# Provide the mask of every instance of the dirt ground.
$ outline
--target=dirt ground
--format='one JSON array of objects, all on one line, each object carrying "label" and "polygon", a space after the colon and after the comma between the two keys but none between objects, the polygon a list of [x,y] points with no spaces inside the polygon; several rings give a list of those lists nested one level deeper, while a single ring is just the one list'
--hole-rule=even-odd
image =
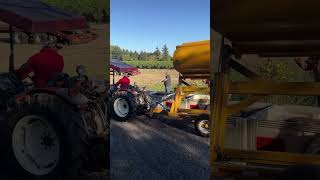
[{"label": "dirt ground", "polygon": [[[107,36],[109,27],[106,25],[91,25],[91,27],[96,29],[99,36],[97,39],[89,43],[85,44],[66,46],[59,53],[64,56],[65,64],[64,71],[68,73],[74,73],[76,65],[81,64],[87,67],[87,71],[90,78],[95,79],[106,79],[106,63],[108,55],[107,54],[107,45],[109,45],[109,36]],[[28,58],[39,51],[42,45],[32,45],[28,44],[22,45],[17,44],[19,45],[15,45],[15,67],[18,68],[22,64],[27,61]],[[0,72],[8,72],[8,63],[9,59],[10,47],[8,43],[8,34],[0,34],[0,57],[1,61],[0,66]]]}]

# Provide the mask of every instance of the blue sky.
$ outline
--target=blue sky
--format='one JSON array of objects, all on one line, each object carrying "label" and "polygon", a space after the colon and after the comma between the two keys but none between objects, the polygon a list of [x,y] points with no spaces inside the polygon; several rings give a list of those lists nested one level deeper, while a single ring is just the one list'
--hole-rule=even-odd
[{"label": "blue sky", "polygon": [[203,40],[208,40],[210,37],[210,0],[111,0],[110,5],[111,19],[110,30],[111,44],[120,46],[120,47],[131,50],[153,52],[157,46],[161,49],[164,44],[167,44],[171,55],[172,54],[176,46],[182,43]]}]

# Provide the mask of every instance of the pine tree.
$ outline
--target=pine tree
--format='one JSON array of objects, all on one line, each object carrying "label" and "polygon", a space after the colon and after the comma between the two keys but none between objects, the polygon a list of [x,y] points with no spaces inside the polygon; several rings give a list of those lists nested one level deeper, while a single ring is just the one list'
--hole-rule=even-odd
[{"label": "pine tree", "polygon": [[161,52],[158,47],[157,47],[153,54],[156,56],[156,60],[161,60]]},{"label": "pine tree", "polygon": [[170,60],[171,58],[167,47],[166,44],[165,44],[162,49],[162,59],[166,61],[166,60]]}]

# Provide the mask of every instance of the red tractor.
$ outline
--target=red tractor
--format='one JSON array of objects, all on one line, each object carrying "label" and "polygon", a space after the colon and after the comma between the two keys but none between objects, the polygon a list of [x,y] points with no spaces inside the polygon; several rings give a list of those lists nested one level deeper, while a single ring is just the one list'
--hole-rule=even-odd
[{"label": "red tractor", "polygon": [[110,116],[115,120],[124,121],[136,115],[142,115],[150,109],[153,103],[148,93],[145,88],[140,88],[136,85],[130,85],[128,88],[124,89],[119,88],[115,85],[115,81],[114,77],[116,73],[127,73],[132,75],[139,74],[139,72],[137,68],[131,65],[125,63],[119,60],[113,59],[110,61],[111,74],[113,77],[113,84],[110,88],[107,102],[108,104]]},{"label": "red tractor", "polygon": [[[96,88],[92,82],[86,78],[82,71],[77,71],[79,76],[71,77],[67,74],[61,74],[48,81],[47,88],[38,89],[33,87],[32,80],[28,82],[23,82],[14,72],[14,36],[13,25],[21,29],[35,33],[49,31],[62,31],[83,28],[87,26],[85,19],[64,11],[49,6],[39,1],[27,1],[17,0],[13,2],[5,1],[1,3],[0,13],[4,14],[0,19],[10,25],[10,48],[11,52],[10,56],[9,67],[10,72],[0,74],[0,86],[1,116],[4,119],[0,122],[2,142],[0,148],[10,173],[11,179],[59,179],[68,175],[74,176],[80,172],[97,171],[108,168],[109,136],[109,122],[106,117],[106,106],[104,102],[104,93],[97,92]],[[34,13],[29,13],[31,8]],[[15,3],[22,5],[18,7]]]},{"label": "red tractor", "polygon": [[83,168],[95,167],[106,168],[108,147],[107,142],[107,136],[109,132],[109,125],[106,119],[106,107],[103,94],[96,92],[90,81],[82,81],[77,77],[70,77],[66,74],[62,74],[50,82],[48,88],[40,89],[33,88],[32,84],[23,82],[13,73],[4,73],[0,75],[0,86],[2,109],[7,118],[3,127],[2,132],[4,136],[3,141],[6,145],[4,151],[7,152],[6,157],[11,169],[20,176],[43,177],[56,177],[56,173],[59,173],[65,170],[73,170],[76,166]]}]

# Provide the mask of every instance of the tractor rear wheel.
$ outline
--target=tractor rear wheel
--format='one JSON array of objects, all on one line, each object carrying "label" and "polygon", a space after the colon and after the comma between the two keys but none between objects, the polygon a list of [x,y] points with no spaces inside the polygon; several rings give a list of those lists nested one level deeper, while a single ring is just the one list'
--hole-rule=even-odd
[{"label": "tractor rear wheel", "polygon": [[137,104],[134,95],[126,91],[118,91],[120,92],[116,92],[111,98],[109,107],[110,109],[110,113],[112,118],[119,121],[124,121],[136,115],[137,109]]},{"label": "tractor rear wheel", "polygon": [[57,97],[44,94],[46,95],[35,95],[31,97],[30,101],[25,101],[12,107],[9,112],[8,122],[7,143],[7,160],[10,170],[15,175],[14,179],[58,179],[62,177],[67,173],[75,174],[82,167],[83,159],[88,148],[89,140],[86,130],[82,122],[82,117],[80,113]]}]

